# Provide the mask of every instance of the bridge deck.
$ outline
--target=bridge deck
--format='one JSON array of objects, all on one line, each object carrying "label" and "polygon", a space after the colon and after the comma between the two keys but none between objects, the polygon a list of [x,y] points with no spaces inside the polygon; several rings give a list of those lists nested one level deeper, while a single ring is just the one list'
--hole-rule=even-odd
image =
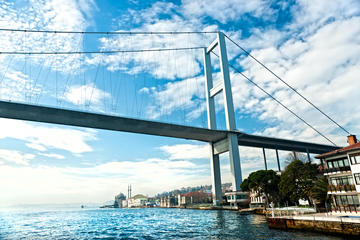
[{"label": "bridge deck", "polygon": [[[206,142],[218,142],[226,138],[229,131],[217,130],[213,130],[202,128],[178,125],[153,121],[135,119],[116,116],[93,113],[70,110],[19,103],[0,101],[0,117],[7,118],[40,122],[66,125],[102,129],[153,135],[195,140]],[[263,147],[272,149],[305,152],[307,148],[309,152],[318,154],[334,150],[339,148],[333,146],[282,139],[259,136],[251,135],[240,132],[232,132],[238,134],[239,145],[253,147]]]}]

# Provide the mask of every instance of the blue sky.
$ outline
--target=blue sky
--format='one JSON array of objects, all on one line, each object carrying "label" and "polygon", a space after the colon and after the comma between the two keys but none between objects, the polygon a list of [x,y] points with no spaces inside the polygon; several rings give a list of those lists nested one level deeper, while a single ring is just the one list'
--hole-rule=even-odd
[{"label": "blue sky", "polygon": [[[0,2],[0,28],[81,31],[222,31],[249,51],[355,135],[359,132],[360,106],[358,102],[360,51],[360,4],[357,0],[311,1],[303,0],[293,1],[241,0],[125,1],[66,0],[30,1],[18,1]],[[128,183],[133,185],[134,193],[152,194],[176,188],[210,183],[208,145],[198,142],[142,135],[0,119],[0,205],[31,203],[105,202],[119,192],[126,192]],[[175,52],[71,55],[15,57],[0,54],[0,99],[25,102],[73,109],[206,127],[207,123],[204,93],[204,81],[201,49]],[[194,35],[106,35],[12,33],[0,31],[0,51],[87,51],[195,47],[206,47],[216,36],[212,34]],[[323,139],[238,75],[231,72],[237,126],[239,130],[254,134],[325,143]],[[346,135],[228,41],[228,59],[248,76],[340,145],[346,145]],[[263,168],[262,151],[258,149],[239,147],[244,178],[252,171]],[[223,182],[230,182],[228,158],[225,154],[221,159]],[[221,96],[216,101],[219,128],[224,128],[222,101]],[[275,152],[268,150],[269,166],[276,169]],[[214,78],[218,77],[218,62],[213,58]],[[281,160],[285,160],[287,152],[280,152]]]}]

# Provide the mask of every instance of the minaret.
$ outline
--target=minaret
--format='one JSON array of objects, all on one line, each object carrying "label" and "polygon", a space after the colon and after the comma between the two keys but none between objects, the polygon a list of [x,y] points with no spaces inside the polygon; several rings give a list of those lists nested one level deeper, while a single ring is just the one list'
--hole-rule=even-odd
[{"label": "minaret", "polygon": [[131,193],[132,189],[131,188],[131,184],[129,184],[128,187],[128,199],[132,198],[131,197]]}]

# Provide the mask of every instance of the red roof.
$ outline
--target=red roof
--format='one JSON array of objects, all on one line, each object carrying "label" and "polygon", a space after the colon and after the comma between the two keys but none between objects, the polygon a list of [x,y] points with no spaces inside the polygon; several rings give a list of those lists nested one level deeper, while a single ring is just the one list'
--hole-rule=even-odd
[{"label": "red roof", "polygon": [[318,159],[334,155],[346,152],[351,150],[360,149],[360,142],[353,144],[343,148],[339,149],[326,153],[315,156],[315,158],[319,158]]}]

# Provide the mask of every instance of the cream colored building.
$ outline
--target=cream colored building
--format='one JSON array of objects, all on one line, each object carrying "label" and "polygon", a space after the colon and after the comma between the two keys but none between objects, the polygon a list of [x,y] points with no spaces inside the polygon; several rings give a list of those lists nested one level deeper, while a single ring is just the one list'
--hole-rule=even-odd
[{"label": "cream colored building", "polygon": [[350,135],[348,139],[349,146],[330,152],[318,155],[314,158],[320,159],[322,163],[324,176],[327,176],[329,183],[328,195],[332,198],[332,203],[331,210],[335,212],[360,212],[360,204],[359,200],[360,190],[360,142],[357,142],[356,136]]}]

